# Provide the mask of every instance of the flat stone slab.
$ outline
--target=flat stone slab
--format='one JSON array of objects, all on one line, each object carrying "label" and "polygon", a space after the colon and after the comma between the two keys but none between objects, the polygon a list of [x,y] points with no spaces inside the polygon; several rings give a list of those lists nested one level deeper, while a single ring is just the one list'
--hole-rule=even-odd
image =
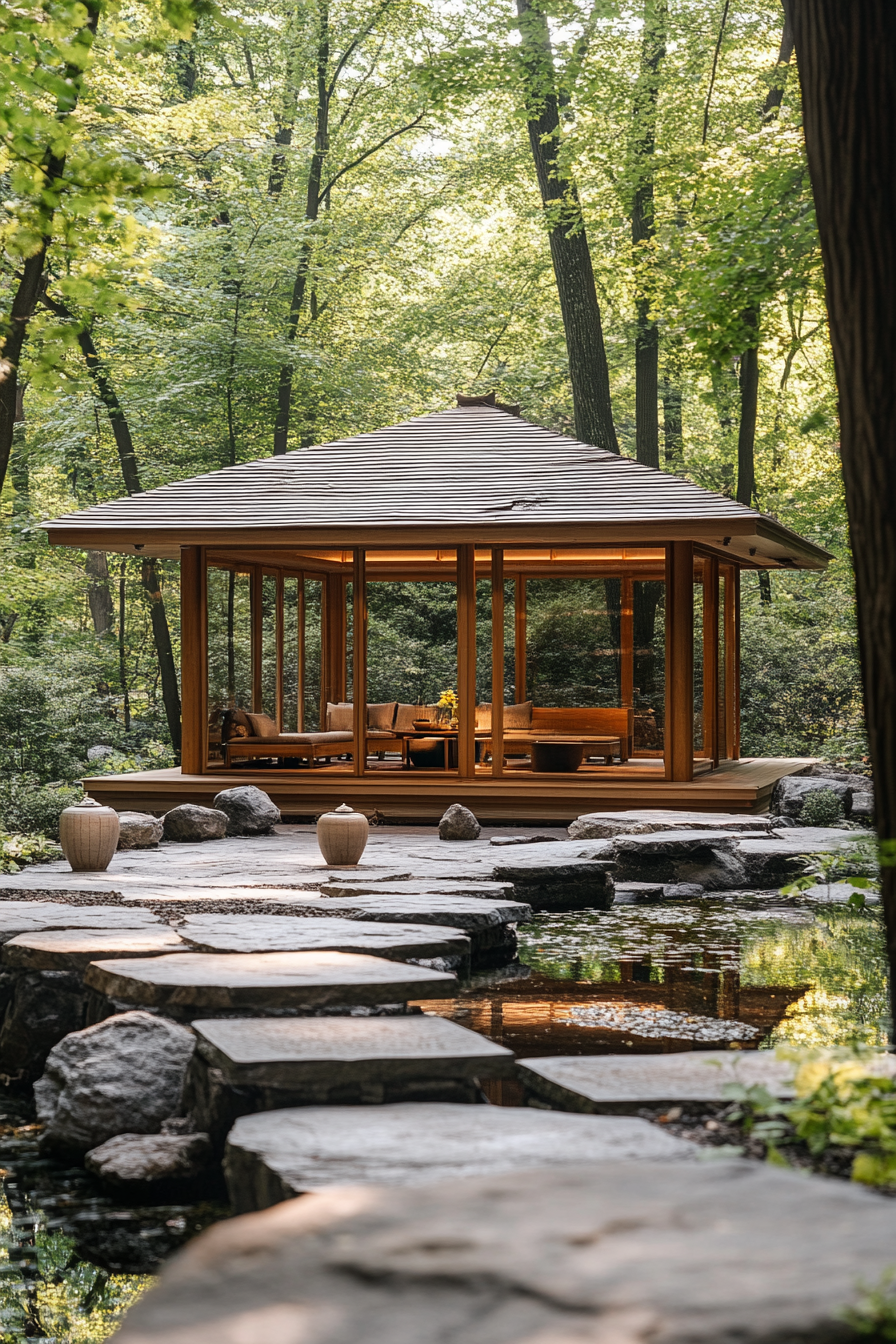
[{"label": "flat stone slab", "polygon": [[758,1163],[716,1161],[704,1163],[614,1162],[484,1175],[425,1188],[329,1190],[279,1206],[263,1215],[221,1222],[188,1244],[130,1310],[116,1338],[119,1344],[353,1344],[696,1344],[794,1344],[794,1340],[830,1344],[852,1338],[841,1311],[857,1300],[859,1282],[875,1286],[892,1264],[896,1225],[896,1203],[846,1182],[802,1176]]},{"label": "flat stone slab", "polygon": [[[727,1100],[726,1089],[730,1084],[761,1085],[777,1097],[793,1097],[794,1063],[776,1058],[774,1051],[692,1051],[661,1055],[556,1056],[518,1061],[517,1069],[527,1093],[542,1102],[563,1110],[593,1113],[634,1109],[643,1105],[668,1105],[684,1102],[721,1102]],[[873,1063],[873,1072],[896,1077],[896,1057],[881,1054]]]},{"label": "flat stone slab", "polygon": [[384,922],[437,924],[458,928],[470,932],[525,922],[532,918],[532,909],[528,904],[507,900],[488,900],[463,896],[370,894],[365,896],[325,899],[315,909],[323,913],[355,919]]},{"label": "flat stone slab", "polygon": [[26,970],[84,972],[90,963],[101,958],[136,958],[187,950],[187,946],[173,930],[163,926],[126,929],[45,930],[21,934],[5,943],[0,960],[5,967]]},{"label": "flat stone slab", "polygon": [[623,1117],[584,1117],[527,1108],[420,1103],[362,1107],[303,1107],[266,1112],[238,1119],[228,1138],[224,1165],[231,1197],[238,1212],[264,1207],[288,1197],[334,1184],[410,1185],[547,1166],[560,1167],[583,1161],[696,1158],[697,1148],[644,1121]]},{"label": "flat stone slab", "polygon": [[513,1076],[513,1052],[470,1030],[437,1015],[385,1018],[275,1018],[195,1020],[191,1024],[198,1037],[198,1049],[208,1063],[221,1070],[229,1084],[290,1089],[321,1083],[334,1084],[420,1078],[495,1077]]},{"label": "flat stone slab", "polygon": [[253,1008],[258,1009],[296,1009],[346,1005],[394,1004],[412,1000],[449,997],[455,992],[457,981],[454,975],[365,955],[328,951],[243,954],[182,953],[138,960],[99,960],[92,963],[85,976],[86,984],[108,997],[141,1007],[184,1010]]},{"label": "flat stone slab", "polygon": [[295,918],[288,915],[190,915],[178,929],[181,939],[194,950],[220,953],[325,950],[366,953],[395,960],[414,958],[469,958],[470,939],[453,927],[398,923],[382,926],[366,921],[321,917]]},{"label": "flat stone slab", "polygon": [[477,881],[458,881],[450,879],[428,878],[418,878],[407,881],[373,881],[362,878],[346,878],[327,881],[321,885],[320,892],[323,897],[349,897],[368,894],[385,895],[443,896],[448,895],[487,899],[499,899],[513,897],[512,883],[487,880]]},{"label": "flat stone slab", "polygon": [[618,835],[650,835],[662,831],[769,831],[775,818],[710,812],[671,812],[658,808],[654,810],[634,810],[626,812],[588,812],[575,820],[569,828],[570,839],[610,839]]},{"label": "flat stone slab", "polygon": [[0,945],[23,933],[42,930],[86,929],[97,930],[133,929],[143,927],[162,927],[162,922],[157,915],[149,911],[136,911],[107,906],[69,905],[58,902],[3,900],[0,904]]}]

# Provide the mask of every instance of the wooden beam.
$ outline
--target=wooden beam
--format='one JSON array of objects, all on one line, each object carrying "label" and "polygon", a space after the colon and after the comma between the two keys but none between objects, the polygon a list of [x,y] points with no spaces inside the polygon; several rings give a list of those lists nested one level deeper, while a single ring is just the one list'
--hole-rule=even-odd
[{"label": "wooden beam", "polygon": [[284,581],[282,572],[277,572],[276,578],[276,720],[279,730],[283,732],[283,665],[284,643],[284,602],[283,591]]},{"label": "wooden beam", "polygon": [[634,697],[634,632],[633,628],[634,582],[631,577],[622,578],[621,591],[620,647],[620,681],[621,705],[626,708],[633,707]]},{"label": "wooden beam", "polygon": [[473,777],[475,773],[476,646],[476,589],[474,545],[465,543],[457,548],[457,657],[459,734],[458,739],[458,773],[463,778]]},{"label": "wooden beam", "polygon": [[491,724],[492,776],[500,776],[503,772],[504,653],[504,619],[505,615],[503,550],[495,548],[491,553],[491,615],[492,629]]},{"label": "wooden beam", "polygon": [[731,708],[730,712],[731,738],[730,758],[737,761],[740,757],[741,722],[740,683],[740,571],[735,568],[732,574],[732,599],[731,672]]},{"label": "wooden beam", "polygon": [[181,551],[181,709],[182,717],[181,768],[184,773],[202,774],[207,763],[207,633],[205,566],[202,548],[189,546]]},{"label": "wooden beam", "polygon": [[527,697],[527,663],[526,659],[527,611],[527,581],[525,576],[517,574],[515,582],[514,623],[515,649],[515,703],[523,703]]},{"label": "wooden beam", "polygon": [[693,542],[672,541],[667,547],[666,592],[665,776],[668,781],[687,782],[693,779],[694,769],[693,724],[694,720],[694,630],[693,571],[694,565]]},{"label": "wooden beam", "polygon": [[306,613],[305,608],[305,575],[302,573],[297,576],[297,602],[295,638],[297,642],[296,655],[297,677],[297,731],[304,732],[306,671],[305,666],[306,647],[305,630]]},{"label": "wooden beam", "polygon": [[250,609],[251,631],[250,635],[251,655],[251,696],[253,712],[263,712],[262,693],[262,575],[260,567],[254,565],[251,570],[250,583],[251,600]]},{"label": "wooden beam", "polygon": [[352,675],[354,751],[353,755],[354,775],[362,775],[366,767],[367,681],[367,612],[365,554],[363,548],[355,548],[353,557],[352,588],[353,671]]},{"label": "wooden beam", "polygon": [[703,558],[703,611],[703,755],[712,758],[714,766],[718,767],[720,756],[719,700],[719,564],[717,558]]}]

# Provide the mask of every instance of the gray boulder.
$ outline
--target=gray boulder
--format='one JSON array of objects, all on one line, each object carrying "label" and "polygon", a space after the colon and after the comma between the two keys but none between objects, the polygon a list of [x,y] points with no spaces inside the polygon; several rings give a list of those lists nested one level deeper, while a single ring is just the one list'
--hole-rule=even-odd
[{"label": "gray boulder", "polygon": [[853,820],[872,825],[874,818],[874,794],[870,789],[866,791],[853,793],[851,810],[850,815]]},{"label": "gray boulder", "polygon": [[701,830],[734,832],[768,832],[769,818],[738,814],[732,815],[658,809],[647,809],[618,812],[600,812],[585,814],[576,819],[567,829],[571,840],[610,839],[622,835],[635,835],[686,830]]},{"label": "gray boulder", "polygon": [[772,812],[787,817],[800,819],[805,801],[809,794],[826,789],[831,790],[841,801],[845,815],[849,815],[852,799],[852,787],[844,781],[825,777],[799,776],[787,776],[778,781],[772,794],[771,807]]},{"label": "gray boulder", "polygon": [[122,1133],[155,1134],[160,1130],[163,1120],[179,1111],[186,1072],[196,1041],[189,1030],[141,1010],[117,1015],[65,1037],[48,1054],[45,1073],[34,1085],[38,1119],[46,1126],[42,1141],[49,1149],[83,1153]]},{"label": "gray boulder", "polygon": [[530,853],[518,858],[511,853],[494,865],[493,875],[497,880],[512,882],[515,899],[529,904],[537,912],[556,910],[594,909],[607,910],[613,905],[615,897],[614,879],[611,873],[612,863],[574,854],[568,857],[563,851],[557,852],[552,848],[541,857]]},{"label": "gray boulder", "polygon": [[131,811],[119,812],[120,833],[118,847],[121,850],[155,847],[162,840],[164,828],[163,820],[150,814]]},{"label": "gray boulder", "polygon": [[214,808],[225,813],[228,819],[227,834],[231,836],[239,836],[271,833],[272,827],[281,821],[280,811],[265,792],[254,786],[239,786],[221,792],[214,798]]},{"label": "gray boulder", "polygon": [[444,841],[454,841],[475,840],[480,836],[481,828],[474,814],[461,804],[455,803],[448,808],[441,819],[439,825],[439,838]]},{"label": "gray boulder", "polygon": [[225,812],[192,804],[185,804],[175,807],[164,816],[164,838],[169,841],[186,842],[198,842],[223,838],[227,832],[229,818]]},{"label": "gray boulder", "polygon": [[700,883],[684,883],[664,884],[662,891],[663,900],[691,900],[701,898],[705,893],[705,889]]},{"label": "gray boulder", "polygon": [[738,850],[737,837],[705,831],[682,832],[620,837],[614,844],[617,881],[660,882],[664,884],[698,884],[707,890],[733,890],[746,886],[746,871]]},{"label": "gray boulder", "polygon": [[211,1153],[209,1135],[202,1133],[183,1134],[127,1134],[116,1136],[85,1154],[85,1166],[106,1181],[116,1184],[138,1181],[145,1182],[174,1179],[188,1179],[199,1174],[208,1163]]}]

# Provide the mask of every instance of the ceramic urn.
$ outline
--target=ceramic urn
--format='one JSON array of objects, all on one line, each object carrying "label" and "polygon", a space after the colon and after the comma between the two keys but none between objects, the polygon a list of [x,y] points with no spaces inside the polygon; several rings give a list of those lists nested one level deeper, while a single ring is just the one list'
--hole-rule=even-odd
[{"label": "ceramic urn", "polygon": [[81,802],[63,810],[60,817],[60,842],[65,856],[73,871],[101,872],[107,869],[118,845],[120,826],[118,814],[113,810],[86,796]]},{"label": "ceramic urn", "polygon": [[357,866],[366,846],[369,832],[369,824],[365,815],[355,811],[346,804],[342,804],[334,811],[322,815],[317,821],[317,837],[320,850],[328,866]]}]

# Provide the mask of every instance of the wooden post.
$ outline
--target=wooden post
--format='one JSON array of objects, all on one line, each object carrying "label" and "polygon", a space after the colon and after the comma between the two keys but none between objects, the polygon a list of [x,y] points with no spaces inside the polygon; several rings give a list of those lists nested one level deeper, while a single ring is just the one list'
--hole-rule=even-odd
[{"label": "wooden post", "polygon": [[620,683],[621,705],[626,708],[634,707],[634,609],[634,580],[630,577],[624,577],[621,584],[620,653]]},{"label": "wooden post", "polygon": [[276,720],[279,731],[283,733],[283,665],[284,643],[284,578],[282,570],[278,570],[276,574],[276,689]]},{"label": "wooden post", "polygon": [[252,653],[252,711],[259,715],[265,707],[261,702],[261,615],[262,605],[261,582],[261,567],[253,564],[249,570],[250,612],[250,646]]},{"label": "wooden post", "polygon": [[199,774],[205,771],[207,753],[207,637],[205,558],[201,547],[186,547],[181,549],[181,694],[182,716],[181,768],[182,774]]},{"label": "wooden post", "polygon": [[740,739],[741,733],[740,710],[740,568],[734,567],[732,571],[731,636],[730,655],[729,660],[731,668],[730,720],[731,730],[731,759],[740,759]]},{"label": "wooden post", "polygon": [[353,759],[355,776],[363,774],[366,767],[367,747],[366,731],[367,721],[367,610],[366,587],[366,558],[364,548],[356,547],[353,552],[352,593],[353,617],[352,621],[353,637],[352,643],[353,657],[353,724],[354,746]]},{"label": "wooden post", "polygon": [[665,775],[668,780],[686,782],[693,779],[694,658],[693,542],[670,542],[666,548],[666,684],[665,707]]},{"label": "wooden post", "polygon": [[473,777],[475,770],[476,644],[476,597],[475,550],[472,544],[462,544],[457,547],[456,575],[457,591],[457,653],[459,734],[458,739],[458,773],[463,778]]},{"label": "wooden post", "polygon": [[703,611],[703,755],[712,759],[714,767],[718,767],[720,756],[720,739],[718,706],[719,694],[719,563],[716,557],[704,558]]},{"label": "wooden post", "polygon": [[515,703],[523,703],[527,698],[527,666],[526,643],[527,601],[527,579],[522,575],[517,575],[515,582],[514,622],[515,628]]},{"label": "wooden post", "polygon": [[306,673],[305,666],[306,649],[305,628],[306,613],[305,606],[305,574],[300,572],[297,576],[297,608],[296,631],[297,648],[296,652],[297,666],[297,731],[304,732],[304,725]]},{"label": "wooden post", "polygon": [[503,772],[504,649],[504,582],[503,549],[493,548],[491,552],[491,619],[492,623],[491,732],[492,776],[500,776]]}]

